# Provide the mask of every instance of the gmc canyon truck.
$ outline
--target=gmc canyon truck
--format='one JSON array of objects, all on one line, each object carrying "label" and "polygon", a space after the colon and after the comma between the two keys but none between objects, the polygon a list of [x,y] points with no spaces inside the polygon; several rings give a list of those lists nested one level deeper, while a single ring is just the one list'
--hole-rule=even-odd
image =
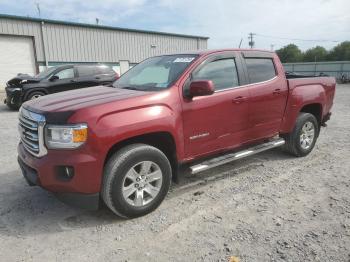
[{"label": "gmc canyon truck", "polygon": [[194,174],[271,148],[283,146],[289,153],[299,157],[306,156],[313,148],[321,128],[329,118],[335,91],[335,79],[330,77],[286,78],[281,62],[274,52],[251,50],[226,49],[158,56],[147,59],[131,69],[114,82],[113,87],[98,87],[64,92],[43,97],[24,103],[19,112],[19,130],[21,138],[18,148],[18,161],[24,176],[30,185],[38,185],[54,193],[65,202],[95,210],[103,203],[117,215],[129,218],[145,215],[158,207],[167,194],[171,181],[177,179],[182,170],[188,170]]}]

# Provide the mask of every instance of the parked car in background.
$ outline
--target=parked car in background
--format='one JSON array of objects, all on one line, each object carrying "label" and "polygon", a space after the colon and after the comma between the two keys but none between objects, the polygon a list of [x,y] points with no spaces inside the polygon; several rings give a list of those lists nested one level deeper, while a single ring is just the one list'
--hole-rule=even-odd
[{"label": "parked car in background", "polygon": [[112,68],[105,65],[63,65],[51,67],[35,76],[30,76],[26,74],[19,74],[15,77],[7,82],[7,86],[5,87],[6,95],[4,102],[10,109],[18,109],[23,102],[49,94],[82,88],[101,85],[109,85],[120,77]]}]

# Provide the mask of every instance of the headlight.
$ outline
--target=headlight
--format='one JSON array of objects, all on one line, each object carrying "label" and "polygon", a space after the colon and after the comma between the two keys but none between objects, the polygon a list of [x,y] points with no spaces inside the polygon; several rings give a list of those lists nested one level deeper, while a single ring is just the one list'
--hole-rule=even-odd
[{"label": "headlight", "polygon": [[45,140],[46,144],[49,149],[73,149],[78,147],[85,143],[87,139],[87,133],[88,135],[87,129],[88,129],[86,124],[78,124],[76,125],[47,125],[45,132]]}]

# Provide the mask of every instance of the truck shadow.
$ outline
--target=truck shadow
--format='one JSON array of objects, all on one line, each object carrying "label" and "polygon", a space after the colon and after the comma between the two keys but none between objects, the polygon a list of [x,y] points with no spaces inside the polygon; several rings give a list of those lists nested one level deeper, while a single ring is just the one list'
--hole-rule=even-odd
[{"label": "truck shadow", "polygon": [[[102,227],[111,224],[118,224],[123,227],[145,223],[153,216],[157,216],[157,211],[143,217],[131,220],[127,220],[117,217],[105,207],[101,207],[99,211],[87,211],[65,205],[55,198],[54,195],[38,187],[29,187],[21,176],[19,171],[14,171],[4,174],[0,174],[0,177],[11,177],[11,181],[5,189],[1,188],[0,193],[0,236],[12,236],[19,237],[29,235],[57,233],[67,231],[71,231],[83,228],[93,228],[97,230]],[[169,194],[165,200],[175,198],[192,190],[198,190],[202,186],[220,179],[229,179],[241,173],[242,170],[247,171],[258,168],[263,164],[261,162],[294,159],[291,156],[281,153],[279,149],[274,149],[242,160],[221,166],[194,176],[185,175],[178,184],[173,184]]]},{"label": "truck shadow", "polygon": [[18,114],[18,110],[12,110],[9,108],[4,104],[3,105],[3,101],[0,97],[0,113],[5,112],[10,113],[12,112],[16,113],[17,112]]}]

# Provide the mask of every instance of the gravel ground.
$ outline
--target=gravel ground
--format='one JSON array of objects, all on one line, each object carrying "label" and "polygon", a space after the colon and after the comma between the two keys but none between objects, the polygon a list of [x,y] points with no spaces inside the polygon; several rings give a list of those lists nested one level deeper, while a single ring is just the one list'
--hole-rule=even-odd
[{"label": "gravel ground", "polygon": [[350,85],[338,85],[333,115],[327,128],[323,128],[315,148],[311,154],[304,158],[294,158],[283,153],[278,149],[262,153],[238,162],[226,165],[192,177],[186,177],[180,184],[174,185],[163,204],[154,212],[144,217],[131,220],[118,219],[106,209],[95,212],[80,210],[62,204],[49,193],[37,187],[29,187],[21,175],[16,162],[17,127],[17,113],[8,111],[4,105],[0,105],[0,168],[0,252],[2,261],[206,261],[227,261],[233,255],[244,261],[350,261],[350,108]]}]

